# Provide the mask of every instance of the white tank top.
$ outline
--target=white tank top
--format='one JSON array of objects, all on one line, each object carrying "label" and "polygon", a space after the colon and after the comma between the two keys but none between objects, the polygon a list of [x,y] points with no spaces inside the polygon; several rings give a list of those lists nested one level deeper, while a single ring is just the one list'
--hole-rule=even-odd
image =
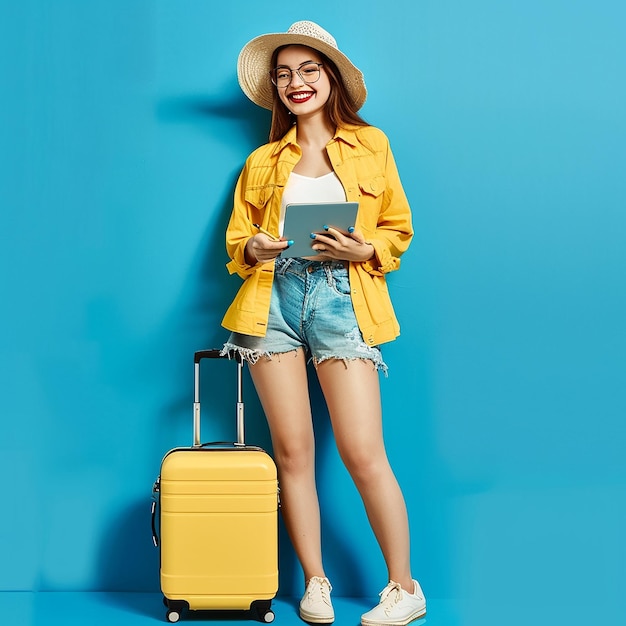
[{"label": "white tank top", "polygon": [[315,178],[301,175],[294,172],[291,173],[284,190],[281,203],[281,210],[279,226],[279,231],[282,237],[284,227],[285,213],[285,207],[289,204],[293,203],[330,202],[342,202],[346,201],[346,196],[345,191],[335,172],[333,171],[325,175]]}]

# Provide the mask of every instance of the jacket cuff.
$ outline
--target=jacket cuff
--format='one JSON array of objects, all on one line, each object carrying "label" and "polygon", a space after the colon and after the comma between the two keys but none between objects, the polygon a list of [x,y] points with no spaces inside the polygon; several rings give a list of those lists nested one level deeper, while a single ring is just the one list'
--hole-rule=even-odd
[{"label": "jacket cuff", "polygon": [[370,240],[366,242],[373,246],[375,251],[375,256],[370,260],[363,262],[363,266],[366,272],[375,276],[381,276],[385,274],[398,269],[400,265],[400,259],[392,255],[386,243],[380,240]]},{"label": "jacket cuff", "polygon": [[226,266],[228,271],[231,275],[235,273],[239,275],[244,280],[254,273],[257,265],[249,265],[245,259],[245,243],[242,245],[238,246],[231,261]]}]

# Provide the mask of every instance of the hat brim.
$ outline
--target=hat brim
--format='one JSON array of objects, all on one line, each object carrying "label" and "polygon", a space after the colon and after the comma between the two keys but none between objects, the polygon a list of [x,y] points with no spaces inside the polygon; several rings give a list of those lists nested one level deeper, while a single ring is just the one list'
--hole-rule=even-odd
[{"label": "hat brim", "polygon": [[274,51],[279,47],[289,45],[304,45],[320,52],[329,58],[337,66],[350,99],[357,110],[361,108],[366,100],[367,92],[362,72],[349,60],[347,56],[336,48],[315,37],[293,33],[274,33],[259,36],[250,41],[241,51],[238,58],[237,70],[239,83],[246,96],[256,104],[264,108],[272,110],[273,104],[273,92],[274,88],[269,77],[271,58]]}]

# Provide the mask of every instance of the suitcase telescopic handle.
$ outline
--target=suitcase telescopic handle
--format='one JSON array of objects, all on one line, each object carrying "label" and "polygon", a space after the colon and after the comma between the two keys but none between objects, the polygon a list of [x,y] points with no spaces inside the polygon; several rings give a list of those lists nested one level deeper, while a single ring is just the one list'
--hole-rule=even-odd
[{"label": "suitcase telescopic handle", "polygon": [[[229,359],[229,354],[222,354],[220,349],[207,349],[194,352],[194,393],[193,426],[193,447],[202,447],[200,434],[201,420],[200,393],[200,361],[206,358],[215,359],[224,358]],[[244,408],[242,388],[242,381],[243,359],[237,351],[234,358],[237,363],[237,391],[236,414],[237,437],[236,446],[245,446],[244,417]]]}]

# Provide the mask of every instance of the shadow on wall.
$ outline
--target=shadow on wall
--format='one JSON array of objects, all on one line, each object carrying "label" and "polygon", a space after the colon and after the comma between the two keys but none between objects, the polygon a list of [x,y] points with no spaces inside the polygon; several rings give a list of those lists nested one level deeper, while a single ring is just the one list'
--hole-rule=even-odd
[{"label": "shadow on wall", "polygon": [[[178,305],[171,311],[152,347],[155,353],[147,358],[158,358],[160,354],[168,354],[168,383],[165,389],[159,430],[164,435],[159,450],[171,447],[169,443],[178,423],[190,424],[190,410],[192,399],[192,355],[195,350],[221,347],[230,334],[220,324],[224,313],[241,285],[241,280],[236,276],[229,276],[225,266],[228,260],[225,249],[224,235],[232,208],[232,197],[237,178],[246,156],[255,148],[266,142],[269,129],[269,113],[246,100],[234,80],[218,91],[216,96],[206,95],[189,95],[161,100],[157,106],[157,117],[166,124],[187,124],[201,132],[211,135],[211,139],[229,145],[239,147],[242,155],[237,171],[217,185],[208,180],[206,185],[218,190],[212,205],[207,207],[208,219],[204,235],[194,258],[186,281],[182,286]],[[229,393],[234,375],[229,367],[211,366],[211,380],[202,386],[207,393],[205,405],[211,414],[219,415],[218,422],[211,422],[216,428],[205,429],[209,441],[234,438],[233,425],[229,420],[232,415],[231,404],[234,398]],[[211,195],[203,188],[202,195]]]},{"label": "shadow on wall", "polygon": [[157,117],[164,123],[188,124],[203,131],[214,139],[230,146],[239,146],[245,155],[268,140],[271,118],[270,112],[255,105],[242,94],[234,79],[217,91],[217,96],[203,95],[189,95],[162,99],[157,106]]},{"label": "shadow on wall", "polygon": [[[186,278],[180,287],[178,300],[142,354],[136,369],[143,371],[141,383],[146,386],[145,395],[153,398],[154,406],[145,406],[146,420],[151,424],[146,453],[157,476],[161,459],[168,449],[192,444],[193,370],[193,351],[200,349],[221,347],[229,333],[220,326],[221,319],[241,283],[240,278],[227,274],[224,235],[232,206],[232,196],[239,170],[224,179],[219,187],[207,179],[207,189],[199,189],[198,194],[208,198],[217,190],[206,210],[207,220],[198,248],[192,258]],[[159,591],[159,551],[153,546],[150,534],[150,484],[146,484],[145,498],[123,509],[101,539],[98,588],[107,591]],[[241,168],[246,155],[266,140],[269,129],[269,114],[247,101],[237,88],[238,97],[230,96],[227,89],[218,97],[188,95],[163,100],[157,104],[157,115],[163,124],[185,124],[221,143],[241,148]],[[202,441],[235,441],[236,367],[232,361],[203,361],[201,375]],[[267,427],[247,372],[243,390],[246,403],[246,441],[271,451]],[[135,612],[158,615],[163,607],[137,606]]]},{"label": "shadow on wall", "polygon": [[[118,606],[127,612],[148,617],[162,621],[164,617],[164,608],[156,593],[160,591],[159,572],[159,550],[153,546],[150,531],[150,501],[147,497],[136,502],[122,511],[109,529],[102,543],[98,569],[100,576],[96,586],[102,593],[102,598],[107,604]],[[134,593],[119,593],[131,591]]]},{"label": "shadow on wall", "polygon": [[156,592],[159,588],[159,554],[152,542],[150,531],[150,500],[146,497],[123,509],[108,530],[101,545],[98,571],[99,577],[97,588],[104,591],[117,592],[121,591]]},{"label": "shadow on wall", "polygon": [[[180,289],[177,301],[140,358],[146,389],[141,391],[142,397],[152,397],[155,406],[144,407],[150,427],[146,453],[156,476],[161,459],[168,449],[192,444],[193,352],[198,349],[220,347],[229,335],[220,325],[221,319],[241,283],[239,277],[227,275],[224,234],[230,214],[237,171],[221,183],[207,210],[207,219],[201,239]],[[149,527],[151,483],[145,483],[145,497],[122,511],[102,539],[99,588],[109,591],[159,591],[159,556],[151,541]],[[240,97],[214,98],[191,95],[163,100],[157,107],[158,117],[165,123],[189,125],[199,133],[208,134],[218,142],[241,147],[241,166],[246,155],[265,141],[269,127],[269,114]],[[222,360],[202,362],[202,441],[235,441],[235,369],[234,363]],[[348,535],[351,521],[345,514],[338,520],[332,514],[333,499],[320,492],[322,504],[328,503],[323,520],[323,547],[340,595],[358,596],[368,587],[369,575],[362,570],[364,558]],[[317,446],[317,461],[322,488],[336,464],[332,430],[313,368],[309,372]],[[268,428],[247,370],[244,379],[244,395],[246,403],[246,441],[272,452]],[[281,520],[279,542],[280,595],[298,597],[303,589],[302,573]],[[438,512],[418,525],[416,536],[436,536],[446,512],[438,488],[420,484]],[[161,616],[162,606],[128,606],[136,612]],[[418,562],[445,561],[425,548],[418,556]],[[417,463],[428,474],[434,460],[422,458],[412,463],[411,479]],[[205,188],[198,192],[210,197]],[[428,407],[423,406],[421,412],[429,413]]]}]

